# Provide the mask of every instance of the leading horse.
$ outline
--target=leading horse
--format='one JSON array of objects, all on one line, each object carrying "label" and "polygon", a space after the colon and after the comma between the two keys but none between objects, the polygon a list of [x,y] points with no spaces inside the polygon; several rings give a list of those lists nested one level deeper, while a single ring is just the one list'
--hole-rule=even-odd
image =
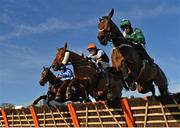
[{"label": "leading horse", "polygon": [[135,48],[130,44],[128,44],[126,40],[123,36],[123,35],[119,29],[111,19],[113,15],[114,12],[113,8],[110,13],[106,16],[103,16],[103,17],[99,19],[98,28],[98,36],[97,36],[99,40],[102,45],[107,45],[108,41],[113,43],[112,64],[117,70],[121,70],[123,72],[123,76],[127,78],[132,82],[132,81],[136,81],[138,84],[138,91],[142,93],[146,93],[150,91],[151,91],[154,96],[155,92],[153,82],[158,86],[159,91],[161,95],[167,95],[168,93],[168,82],[166,77],[164,73],[158,65],[154,63],[155,64],[150,64],[143,60],[142,59],[139,53],[136,48]]},{"label": "leading horse", "polygon": [[[69,63],[71,63],[73,67],[75,76],[75,79],[86,89],[87,93],[95,97],[99,97],[100,100],[106,100],[107,98],[108,91],[108,87],[106,86],[106,82],[105,78],[98,78],[97,75],[96,67],[94,63],[85,59],[84,56],[79,55],[67,49],[67,43],[65,43],[64,47],[60,48],[57,49],[56,57],[55,58],[51,66],[52,66],[53,69],[56,70],[58,66],[65,65]],[[120,98],[121,96],[121,92],[125,83],[122,82],[122,77],[120,77],[119,80],[116,90],[110,89],[109,89],[112,95],[108,98],[111,99]],[[113,70],[112,69],[109,75],[113,75],[115,71]],[[114,79],[109,79],[110,83]],[[114,84],[113,86],[112,83],[110,88],[113,88]],[[119,76],[122,76],[120,73]]]}]

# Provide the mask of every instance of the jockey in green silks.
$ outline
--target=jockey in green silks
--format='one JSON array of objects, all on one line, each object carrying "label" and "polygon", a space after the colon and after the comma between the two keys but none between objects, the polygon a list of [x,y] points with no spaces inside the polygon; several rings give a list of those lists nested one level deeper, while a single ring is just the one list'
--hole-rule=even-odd
[{"label": "jockey in green silks", "polygon": [[120,27],[123,31],[123,35],[127,40],[127,42],[131,43],[133,47],[134,46],[137,50],[138,48],[138,51],[140,54],[142,58],[143,59],[147,60],[149,63],[153,63],[154,61],[148,54],[145,49],[145,38],[143,33],[139,28],[135,28],[133,29],[131,25],[131,22],[127,19],[122,19],[120,23]]}]

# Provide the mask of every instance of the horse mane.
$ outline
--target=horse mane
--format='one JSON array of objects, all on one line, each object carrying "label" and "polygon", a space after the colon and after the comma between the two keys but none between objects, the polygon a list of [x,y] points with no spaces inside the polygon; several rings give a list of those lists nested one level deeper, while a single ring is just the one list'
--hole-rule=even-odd
[{"label": "horse mane", "polygon": [[120,37],[124,37],[122,33],[116,24],[111,20],[110,19],[110,24],[111,24],[113,29],[111,30],[114,30],[116,34],[120,36]]},{"label": "horse mane", "polygon": [[116,48],[118,45],[119,47],[119,44],[130,44],[129,41],[128,43],[120,30],[116,24],[111,20],[110,19],[111,28],[112,26],[111,30],[112,32],[111,33],[111,37],[113,41],[114,39],[114,42],[118,42],[117,45],[117,46],[116,45],[116,44],[114,44]]},{"label": "horse mane", "polygon": [[66,50],[66,51],[71,53],[72,55],[73,56],[77,58],[77,61],[72,62],[74,61],[70,60],[72,64],[76,62],[77,63],[78,62],[82,65],[86,65],[88,67],[89,66],[95,68],[96,66],[92,61],[88,61],[86,58],[85,56],[84,58],[84,54],[82,54],[80,55],[70,50]]}]

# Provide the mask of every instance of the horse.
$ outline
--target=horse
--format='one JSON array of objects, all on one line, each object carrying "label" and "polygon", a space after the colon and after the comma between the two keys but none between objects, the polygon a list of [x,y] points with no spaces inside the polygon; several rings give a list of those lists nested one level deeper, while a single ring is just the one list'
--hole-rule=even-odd
[{"label": "horse", "polygon": [[43,72],[42,70],[40,78],[39,83],[41,86],[45,86],[45,85],[49,80],[49,85],[47,94],[39,97],[33,102],[33,104],[37,104],[41,99],[47,100],[48,102],[55,99],[56,96],[58,96],[62,95],[61,92],[62,87],[61,86],[63,82],[60,79],[56,78],[56,76],[52,73],[50,69],[52,67],[44,67],[43,65]]},{"label": "horse", "polygon": [[[67,43],[65,43],[64,47],[60,48],[57,49],[57,51],[55,59],[53,61],[51,67],[52,65],[53,70],[56,70],[58,66],[65,65],[66,65],[69,63],[71,63],[73,67],[74,71],[75,78],[80,84],[80,85],[84,86],[84,87],[87,92],[87,94],[89,94],[94,97],[98,97],[98,99],[103,100],[107,100],[108,88],[108,87],[106,84],[106,78],[104,77],[100,77],[100,79],[97,75],[97,69],[96,65],[92,62],[87,60],[83,55],[80,55],[74,52],[67,49]],[[121,83],[117,86],[116,91],[116,93],[114,90],[110,89],[108,89],[112,91],[110,91],[113,95],[109,96],[109,99],[116,97],[120,98],[120,96],[122,89],[125,86]],[[113,74],[113,72],[110,73]]]},{"label": "horse", "polygon": [[160,95],[168,95],[168,82],[166,76],[160,67],[155,63],[151,64],[142,59],[139,53],[135,47],[134,47],[129,43],[128,43],[119,29],[116,25],[111,19],[114,13],[114,9],[112,9],[108,15],[103,17],[99,19],[98,28],[98,35],[97,37],[101,45],[106,45],[109,43],[107,42],[112,42],[113,46],[112,59],[112,66],[117,68],[115,69],[117,70],[121,70],[123,73],[124,79],[127,78],[127,83],[129,84],[135,81],[138,83],[138,92],[142,93],[146,93],[150,91],[151,91],[153,96],[155,96],[154,84],[157,85],[160,93]]},{"label": "horse", "polygon": [[38,102],[39,100],[44,99],[48,101],[48,102],[52,100],[55,100],[55,97],[57,102],[65,102],[66,100],[66,89],[68,85],[55,76],[50,69],[52,67],[43,67],[43,72],[42,70],[39,82],[41,86],[43,86],[48,82],[49,82],[49,86],[48,91],[46,95],[41,96],[35,100],[33,104],[39,103]]}]

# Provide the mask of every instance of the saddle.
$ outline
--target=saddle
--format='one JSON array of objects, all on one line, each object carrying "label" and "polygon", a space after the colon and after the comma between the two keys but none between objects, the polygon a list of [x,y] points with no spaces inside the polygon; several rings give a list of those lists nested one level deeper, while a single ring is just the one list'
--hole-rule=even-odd
[{"label": "saddle", "polygon": [[142,59],[143,60],[147,60],[148,63],[152,64],[154,61],[149,55],[145,49],[144,47],[143,49],[143,46],[139,44],[134,45],[136,44],[131,45],[136,48]]}]

